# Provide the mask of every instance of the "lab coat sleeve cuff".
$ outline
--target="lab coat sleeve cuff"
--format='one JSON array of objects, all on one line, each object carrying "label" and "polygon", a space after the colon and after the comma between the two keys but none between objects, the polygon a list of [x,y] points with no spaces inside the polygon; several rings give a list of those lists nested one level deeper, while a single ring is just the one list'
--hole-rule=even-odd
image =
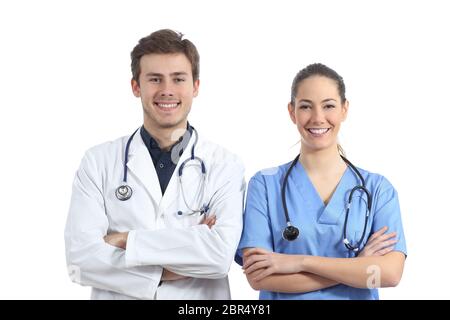
[{"label": "lab coat sleeve cuff", "polygon": [[129,231],[127,239],[126,251],[125,256],[125,263],[127,268],[135,267],[140,265],[140,261],[138,257],[136,242],[136,230],[131,230],[133,231]]},{"label": "lab coat sleeve cuff", "polygon": [[162,267],[158,266],[154,266],[152,267],[153,271],[151,277],[153,281],[150,281],[149,292],[148,296],[153,300],[156,299],[156,293],[158,289],[158,288],[161,284],[162,275],[164,270]]},{"label": "lab coat sleeve cuff", "polygon": [[[137,253],[136,242],[136,237],[137,231],[133,230],[128,232],[127,244],[125,252],[125,263],[127,268],[131,268],[133,267],[140,266],[141,262],[139,258]],[[149,291],[147,296],[151,299],[155,299],[155,295],[159,285],[160,285],[163,272],[163,268],[160,266],[154,265],[156,266],[151,266],[151,271],[148,270],[147,273],[152,280],[149,285]]]}]

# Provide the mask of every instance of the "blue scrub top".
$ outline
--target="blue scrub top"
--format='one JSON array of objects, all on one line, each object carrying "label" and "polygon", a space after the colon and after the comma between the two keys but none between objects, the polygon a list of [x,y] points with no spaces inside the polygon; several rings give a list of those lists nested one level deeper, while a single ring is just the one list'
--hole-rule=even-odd
[{"label": "blue scrub top", "polygon": [[[282,239],[282,232],[287,225],[282,204],[281,193],[282,182],[290,163],[258,172],[249,182],[244,217],[244,227],[235,261],[242,265],[242,248],[257,247],[280,253],[309,255],[340,258],[355,257],[354,253],[348,250],[343,243],[343,233],[345,214],[345,206],[351,189],[362,182],[348,166],[332,197],[326,207],[300,162],[297,162],[289,176],[286,191],[286,200],[290,218],[293,225],[299,228],[300,235],[294,242]],[[366,187],[373,197],[373,203],[362,248],[366,243],[370,235],[383,227],[388,226],[387,233],[396,232],[398,241],[393,249],[407,254],[397,192],[387,179],[382,176],[358,168],[366,183]],[[378,299],[378,289],[360,289],[341,284],[328,288],[306,293],[284,293],[260,291],[260,299]],[[364,228],[366,205],[366,196],[361,192],[355,192],[348,219],[347,230],[347,237],[353,245],[360,239]]]}]

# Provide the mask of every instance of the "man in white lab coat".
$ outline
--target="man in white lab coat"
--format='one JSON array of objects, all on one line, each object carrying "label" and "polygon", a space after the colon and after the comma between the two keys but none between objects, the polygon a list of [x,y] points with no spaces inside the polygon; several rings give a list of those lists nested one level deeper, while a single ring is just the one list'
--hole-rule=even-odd
[{"label": "man in white lab coat", "polygon": [[[238,244],[242,228],[243,197],[245,188],[244,169],[241,161],[234,155],[217,145],[205,140],[187,121],[193,98],[197,96],[199,85],[199,55],[194,45],[180,34],[171,30],[159,30],[140,40],[131,53],[132,78],[131,83],[133,94],[141,100],[145,122],[134,134],[93,147],[86,152],[74,179],[72,197],[65,232],[66,256],[69,269],[75,282],[92,287],[91,299],[231,299],[227,275]],[[191,156],[196,158],[185,163]]]}]

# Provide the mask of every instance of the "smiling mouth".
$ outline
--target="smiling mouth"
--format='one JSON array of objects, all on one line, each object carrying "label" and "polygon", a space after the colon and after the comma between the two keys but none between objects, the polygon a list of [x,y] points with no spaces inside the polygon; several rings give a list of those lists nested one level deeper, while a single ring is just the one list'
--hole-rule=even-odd
[{"label": "smiling mouth", "polygon": [[318,136],[326,134],[330,129],[331,128],[308,128],[307,131],[313,135],[316,136]]},{"label": "smiling mouth", "polygon": [[155,105],[160,108],[166,110],[174,109],[178,107],[181,103],[179,102],[154,102],[154,106]]}]

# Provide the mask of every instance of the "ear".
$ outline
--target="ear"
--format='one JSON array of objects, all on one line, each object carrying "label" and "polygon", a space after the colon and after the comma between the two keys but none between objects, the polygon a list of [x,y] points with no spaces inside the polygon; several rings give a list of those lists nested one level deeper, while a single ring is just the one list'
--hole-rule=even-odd
[{"label": "ear", "polygon": [[294,124],[296,124],[295,108],[291,103],[290,101],[288,104],[288,111],[291,119]]},{"label": "ear", "polygon": [[345,121],[347,117],[349,106],[349,102],[347,99],[342,106],[342,121]]},{"label": "ear", "polygon": [[197,97],[199,90],[200,80],[198,79],[194,81],[193,85],[194,89],[193,94],[194,97]]},{"label": "ear", "polygon": [[136,80],[132,79],[131,81],[131,85],[133,93],[135,97],[139,97],[141,96],[140,87],[139,83]]}]

